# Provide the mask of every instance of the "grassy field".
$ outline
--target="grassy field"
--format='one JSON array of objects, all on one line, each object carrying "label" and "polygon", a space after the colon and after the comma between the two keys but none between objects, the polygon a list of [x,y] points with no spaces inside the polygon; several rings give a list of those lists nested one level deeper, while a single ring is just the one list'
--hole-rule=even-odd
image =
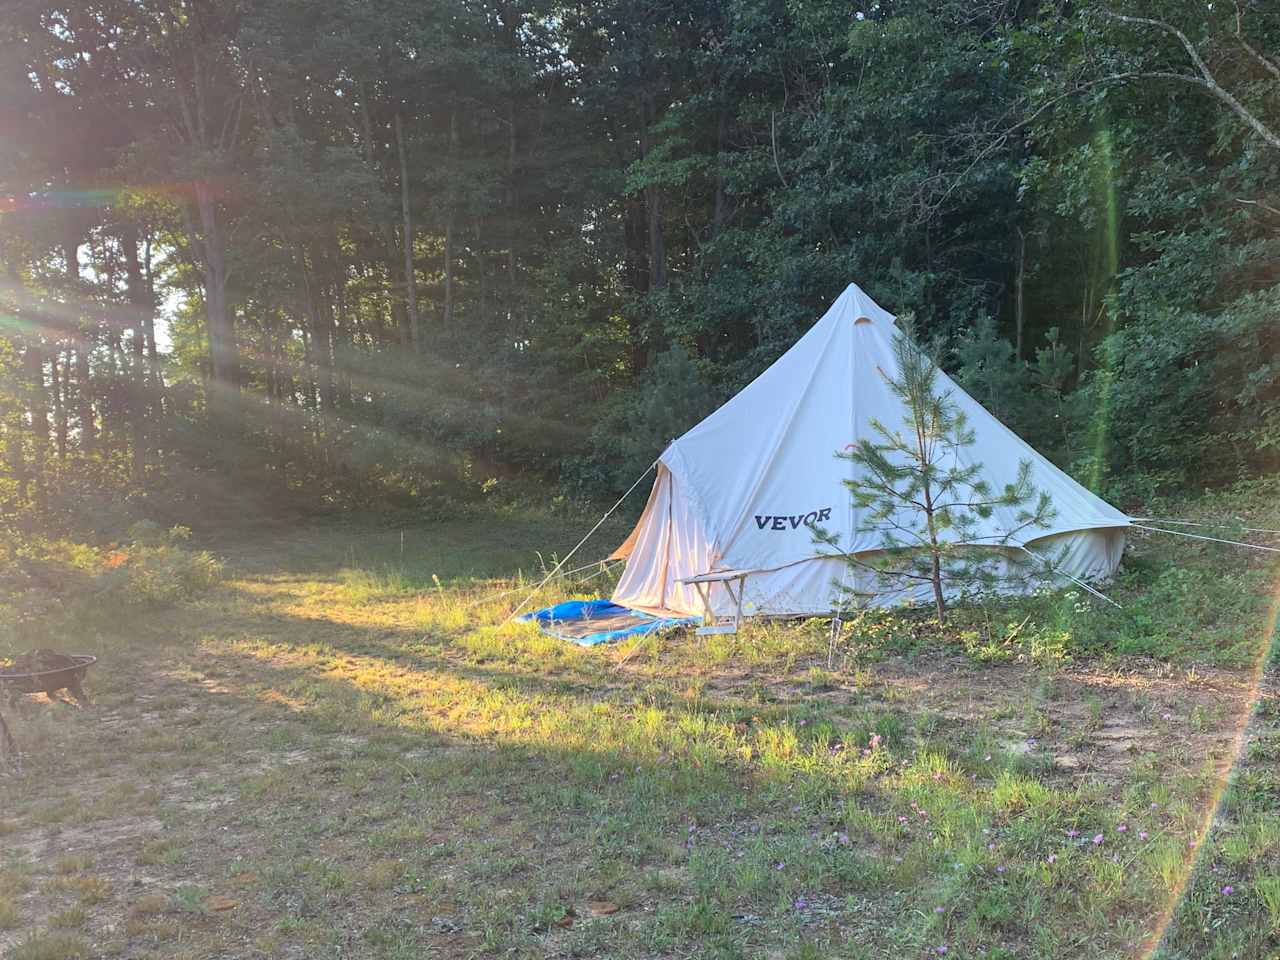
[{"label": "grassy field", "polygon": [[[851,623],[832,651],[827,622],[750,625],[735,637],[676,637],[585,651],[500,620],[519,594],[487,601],[518,568],[537,570],[536,547],[564,548],[563,524],[496,516],[492,521],[404,530],[362,527],[328,527],[208,543],[228,563],[222,583],[196,599],[164,605],[103,605],[27,624],[6,641],[98,653],[86,710],[34,696],[4,711],[25,751],[22,776],[0,772],[0,953],[17,960],[93,957],[337,957],[937,958],[1274,957],[1280,946],[1280,690],[1259,669],[1273,626],[1274,568],[1225,547],[1139,538],[1113,593],[1122,612],[1070,592],[964,613],[944,633],[922,616],[873,614]],[[1274,528],[1278,513],[1245,504],[1246,515]],[[574,586],[558,583],[543,596],[557,600]]]}]

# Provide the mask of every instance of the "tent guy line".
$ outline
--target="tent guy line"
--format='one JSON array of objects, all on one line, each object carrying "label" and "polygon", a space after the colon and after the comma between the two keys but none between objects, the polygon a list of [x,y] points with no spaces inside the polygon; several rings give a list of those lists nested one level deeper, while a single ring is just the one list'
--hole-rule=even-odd
[{"label": "tent guy line", "polygon": [[1045,564],[1050,571],[1056,574],[1067,578],[1094,596],[1119,609],[1123,609],[1122,605],[1108,597],[1084,581],[1077,578],[1071,574],[1054,568],[1047,559],[1023,546],[1019,548],[1035,559]]},{"label": "tent guy line", "polygon": [[1132,527],[1139,529],[1212,542],[1240,546],[1260,551],[1275,553],[1280,553],[1280,548],[1271,547],[1233,540],[1211,537],[1182,531],[1170,530],[1158,527],[1153,527],[1138,523],[1131,523]]},{"label": "tent guy line", "polygon": [[[1135,517],[1131,519],[1136,522],[1149,522],[1190,526],[1218,529],[1228,529],[1237,527],[1235,523],[1227,521],[1214,523],[1210,522],[1153,517]],[[1262,528],[1238,527],[1242,532],[1259,533],[1280,536],[1280,530]]]},{"label": "tent guy line", "polygon": [[508,616],[503,622],[510,623],[521,611],[537,593],[540,589],[553,579],[560,570],[568,561],[604,523],[639,485],[648,474],[658,466],[658,461],[654,460],[636,479],[617,501],[567,554]]}]

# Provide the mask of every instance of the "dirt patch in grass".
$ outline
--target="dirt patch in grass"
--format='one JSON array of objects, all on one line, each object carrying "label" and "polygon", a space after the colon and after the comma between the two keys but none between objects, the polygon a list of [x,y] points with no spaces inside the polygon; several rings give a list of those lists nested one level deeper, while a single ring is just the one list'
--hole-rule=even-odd
[{"label": "dirt patch in grass", "polygon": [[720,698],[761,697],[776,703],[826,703],[842,708],[904,707],[957,723],[988,725],[998,732],[1007,747],[1018,752],[1039,752],[1053,759],[1058,777],[1091,777],[1114,783],[1126,778],[1138,757],[1157,753],[1179,764],[1207,757],[1229,765],[1229,751],[1254,695],[1251,672],[1218,668],[1185,669],[1154,662],[1135,662],[1119,668],[1088,664],[1052,671],[1021,665],[976,666],[964,658],[942,655],[935,657],[888,658],[859,670],[852,683],[838,675],[824,681],[825,690],[795,683],[794,676],[821,662],[795,664],[784,677],[764,670],[718,670],[705,677],[703,694]]}]

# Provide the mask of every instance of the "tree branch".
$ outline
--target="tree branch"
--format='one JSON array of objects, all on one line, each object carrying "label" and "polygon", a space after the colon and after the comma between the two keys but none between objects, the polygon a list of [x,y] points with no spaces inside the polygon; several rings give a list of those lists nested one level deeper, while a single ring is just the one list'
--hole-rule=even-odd
[{"label": "tree branch", "polygon": [[1178,73],[1157,71],[1151,72],[1146,71],[1112,75],[1099,81],[1134,78],[1172,79],[1199,85],[1219,99],[1276,150],[1280,150],[1280,135],[1255,115],[1217,81],[1186,34],[1169,23],[1149,18],[1124,15],[1104,10],[1100,14],[1109,19],[1131,25],[1148,26],[1170,34],[1180,42],[1201,77],[1193,77]]},{"label": "tree branch", "polygon": [[1236,21],[1234,34],[1238,43],[1250,54],[1269,72],[1278,80],[1280,80],[1280,65],[1264,55],[1247,42],[1242,35],[1243,10],[1240,1],[1235,0]]}]

